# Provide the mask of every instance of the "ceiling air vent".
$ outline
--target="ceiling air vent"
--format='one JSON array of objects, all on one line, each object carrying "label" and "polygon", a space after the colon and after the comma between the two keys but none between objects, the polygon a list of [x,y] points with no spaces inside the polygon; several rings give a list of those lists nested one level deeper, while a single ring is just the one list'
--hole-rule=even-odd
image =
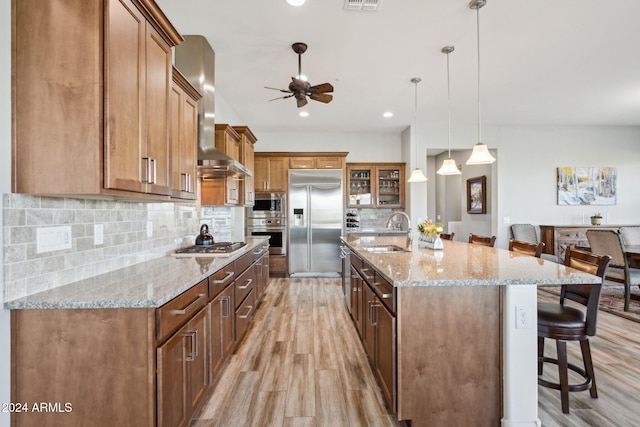
[{"label": "ceiling air vent", "polygon": [[345,5],[343,9],[348,10],[377,11],[378,10],[383,0],[345,0]]}]

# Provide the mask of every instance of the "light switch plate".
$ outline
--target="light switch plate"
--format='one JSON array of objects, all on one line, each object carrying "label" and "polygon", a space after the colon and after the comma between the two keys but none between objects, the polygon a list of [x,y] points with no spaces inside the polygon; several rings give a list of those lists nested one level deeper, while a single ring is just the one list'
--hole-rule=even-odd
[{"label": "light switch plate", "polygon": [[152,237],[153,235],[153,222],[151,221],[147,221],[146,225],[146,229],[147,237]]},{"label": "light switch plate", "polygon": [[71,226],[59,226],[55,227],[49,227],[37,228],[36,233],[36,241],[37,245],[36,250],[37,253],[43,253],[72,248],[72,235]]},{"label": "light switch plate", "polygon": [[102,224],[94,224],[94,244],[95,246],[104,244],[104,225]]}]

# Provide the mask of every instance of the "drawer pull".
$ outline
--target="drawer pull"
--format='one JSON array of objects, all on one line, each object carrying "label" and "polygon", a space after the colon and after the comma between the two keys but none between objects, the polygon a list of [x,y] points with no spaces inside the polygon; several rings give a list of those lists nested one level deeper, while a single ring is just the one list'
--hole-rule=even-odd
[{"label": "drawer pull", "polygon": [[214,279],[213,282],[215,284],[223,284],[227,282],[230,278],[234,276],[234,271],[229,271],[225,276],[223,279]]},{"label": "drawer pull", "polygon": [[173,314],[180,315],[185,314],[195,306],[202,298],[206,297],[206,294],[198,294],[198,297],[188,305],[185,308],[177,310],[172,310],[171,313]]},{"label": "drawer pull", "polygon": [[366,280],[373,280],[374,278],[374,276],[369,276],[365,273],[370,269],[366,268],[364,268],[360,270],[360,271]]},{"label": "drawer pull", "polygon": [[248,309],[245,315],[241,315],[237,316],[241,319],[245,319],[248,318],[250,313],[251,313],[253,306],[247,306]]},{"label": "drawer pull", "polygon": [[[394,295],[390,294],[386,294],[382,292],[381,291],[381,295],[383,299],[387,299],[392,297]],[[373,285],[376,289],[377,291],[378,289],[378,287],[382,284],[378,282],[374,282]]]},{"label": "drawer pull", "polygon": [[250,278],[250,280],[249,278],[244,286],[239,286],[238,288],[243,290],[248,288],[251,284],[253,281],[254,280]]}]

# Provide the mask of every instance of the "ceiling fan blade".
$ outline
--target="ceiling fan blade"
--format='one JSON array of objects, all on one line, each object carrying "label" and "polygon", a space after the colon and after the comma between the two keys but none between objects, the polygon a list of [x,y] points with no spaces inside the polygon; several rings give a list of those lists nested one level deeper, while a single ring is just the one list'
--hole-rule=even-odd
[{"label": "ceiling fan blade", "polygon": [[334,91],[334,89],[332,85],[328,83],[319,84],[319,85],[312,86],[307,90],[311,94],[320,94]]},{"label": "ceiling fan blade", "polygon": [[266,87],[266,86],[263,88],[272,89],[270,90],[275,90],[285,93],[291,93],[291,91],[283,89],[276,88],[270,87]]},{"label": "ceiling fan blade", "polygon": [[308,96],[313,100],[325,103],[328,103],[332,101],[333,96],[329,94],[312,94]]},{"label": "ceiling fan blade", "polygon": [[291,94],[286,96],[274,98],[269,100],[270,101],[272,101],[282,99],[286,99],[291,97],[295,95],[293,94]]},{"label": "ceiling fan blade", "polygon": [[306,105],[307,105],[308,101],[307,101],[306,97],[302,96],[304,97],[296,97],[297,101],[297,107],[300,108]]}]

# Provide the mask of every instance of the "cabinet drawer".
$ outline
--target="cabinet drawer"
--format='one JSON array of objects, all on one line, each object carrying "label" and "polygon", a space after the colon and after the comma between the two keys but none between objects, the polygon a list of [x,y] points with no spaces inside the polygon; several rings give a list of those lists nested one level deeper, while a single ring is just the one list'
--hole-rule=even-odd
[{"label": "cabinet drawer", "polygon": [[373,283],[375,279],[375,271],[367,262],[363,261],[362,262],[361,266],[363,267],[359,268],[359,272],[362,277],[367,283],[372,284],[374,284]]},{"label": "cabinet drawer", "polygon": [[235,286],[235,292],[234,296],[236,303],[236,308],[238,308],[247,295],[255,288],[255,276],[254,269],[252,268],[242,274],[236,279]]},{"label": "cabinet drawer", "polygon": [[245,299],[242,303],[236,310],[235,314],[236,320],[236,341],[241,339],[246,330],[255,310],[255,293],[253,289],[251,290]]},{"label": "cabinet drawer", "polygon": [[371,285],[376,294],[380,300],[386,307],[387,309],[395,314],[396,310],[396,295],[394,286],[376,272],[374,277],[375,277]]},{"label": "cabinet drawer", "polygon": [[359,273],[361,269],[362,271],[363,265],[363,261],[353,253],[352,253],[350,257],[350,263]]},{"label": "cabinet drawer", "polygon": [[314,169],[316,165],[316,159],[312,157],[290,157],[289,160],[289,169]]},{"label": "cabinet drawer", "polygon": [[234,261],[236,275],[238,275],[242,273],[253,263],[254,259],[254,255],[252,251],[246,253],[239,258]]},{"label": "cabinet drawer", "polygon": [[209,300],[214,298],[230,285],[231,285],[235,277],[234,263],[232,263],[215,273],[209,277]]},{"label": "cabinet drawer", "polygon": [[184,324],[193,317],[193,315],[206,305],[208,298],[208,278],[199,283],[162,306],[156,310],[157,339],[161,340]]}]

